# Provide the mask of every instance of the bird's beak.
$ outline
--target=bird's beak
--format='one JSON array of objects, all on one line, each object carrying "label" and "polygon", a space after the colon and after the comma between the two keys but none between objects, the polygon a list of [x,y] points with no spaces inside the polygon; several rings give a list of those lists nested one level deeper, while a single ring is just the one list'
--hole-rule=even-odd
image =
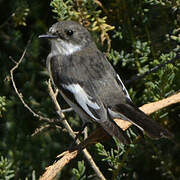
[{"label": "bird's beak", "polygon": [[57,35],[45,34],[43,35],[39,35],[38,38],[52,39],[54,39],[58,37]]}]

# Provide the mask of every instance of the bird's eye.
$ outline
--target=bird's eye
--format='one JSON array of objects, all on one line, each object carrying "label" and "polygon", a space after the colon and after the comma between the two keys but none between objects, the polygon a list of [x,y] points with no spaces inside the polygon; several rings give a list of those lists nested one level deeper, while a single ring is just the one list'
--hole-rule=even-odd
[{"label": "bird's eye", "polygon": [[71,30],[66,30],[66,34],[69,36],[72,36],[73,35],[73,31]]}]

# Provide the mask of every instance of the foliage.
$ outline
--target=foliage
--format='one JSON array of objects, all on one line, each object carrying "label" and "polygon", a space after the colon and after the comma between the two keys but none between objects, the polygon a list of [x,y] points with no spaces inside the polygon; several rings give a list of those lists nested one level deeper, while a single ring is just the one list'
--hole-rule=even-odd
[{"label": "foliage", "polygon": [[77,169],[75,168],[72,169],[73,174],[75,175],[76,179],[81,180],[85,180],[86,178],[87,180],[86,175],[84,175],[86,169],[85,166],[83,159],[82,161],[78,161],[78,168]]},{"label": "foliage", "polygon": [[86,27],[91,31],[100,32],[100,38],[102,45],[106,39],[107,40],[108,48],[109,50],[110,48],[110,40],[109,36],[107,32],[113,29],[114,29],[114,27],[107,24],[106,22],[107,16],[101,17],[102,11],[101,9],[98,9],[99,6],[102,7],[102,5],[98,0],[94,1],[89,0],[81,1],[77,1],[75,2],[72,0],[65,1],[61,0],[53,0],[52,2],[51,0],[51,5],[54,9],[53,8],[53,12],[57,14],[59,20],[65,20],[69,19],[73,20],[77,20],[81,23],[83,23],[85,27]]},{"label": "foliage", "polygon": [[6,97],[4,96],[1,97],[0,95],[0,117],[2,117],[2,112],[5,111],[6,111]]},{"label": "foliage", "polygon": [[[45,33],[50,26],[58,20],[65,20],[70,19],[78,21],[86,27],[91,33],[98,46],[106,55],[124,81],[136,75],[140,75],[161,64],[173,59],[180,52],[180,28],[179,30],[180,18],[179,14],[180,8],[179,0],[144,0],[140,1],[126,0],[93,0],[52,0],[50,4],[46,1],[37,1],[33,0],[30,2],[26,0],[6,1],[0,1],[1,16],[0,33],[0,64],[0,118],[1,126],[0,136],[1,140],[0,145],[1,152],[0,169],[0,176],[4,179],[38,179],[44,171],[46,166],[52,164],[55,160],[56,156],[68,148],[72,140],[67,133],[56,128],[55,124],[50,124],[35,117],[25,108],[18,98],[12,86],[9,73],[10,69],[14,66],[14,62],[9,59],[10,55],[16,62],[20,58],[28,40],[32,40],[25,57],[14,75],[16,84],[26,103],[36,112],[43,116],[55,119],[57,118],[56,111],[48,94],[47,85],[48,75],[45,68],[45,60],[49,51],[49,45],[46,41],[41,41],[37,38],[39,34]],[[133,134],[137,130],[133,129],[128,132],[132,137],[133,143],[129,146],[123,146],[115,140],[99,143],[89,148],[89,150],[100,169],[107,179],[157,179],[161,180],[170,179],[176,180],[180,176],[179,163],[179,139],[180,135],[179,112],[180,110],[178,105],[172,105],[171,107],[165,108],[153,114],[153,118],[175,134],[173,141],[163,139],[161,140],[152,140],[146,137],[141,138]],[[174,63],[170,63],[157,71],[146,76],[144,78],[126,85],[130,95],[136,105],[140,106],[149,102],[160,100],[178,91],[180,87],[180,63],[178,58]],[[59,179],[95,179],[93,170],[83,158],[81,153],[78,158],[65,167],[59,176]],[[74,130],[80,129],[81,122],[77,116],[73,112],[65,114]],[[34,137],[31,136],[37,128],[50,125]],[[62,107],[66,109],[67,105],[59,95],[59,101]],[[64,128],[59,121],[55,122],[63,129]],[[90,130],[94,129],[94,125]]]},{"label": "foliage", "polygon": [[19,26],[23,25],[21,26],[25,26],[27,25],[26,22],[26,17],[28,16],[29,12],[29,10],[28,5],[26,1],[17,1],[16,7],[17,7],[15,11],[12,15],[13,21],[15,24],[15,26]]},{"label": "foliage", "polygon": [[0,166],[0,179],[8,180],[13,178],[14,176],[14,170],[12,170],[12,162],[9,162],[7,158],[5,158],[2,156],[1,155]]}]

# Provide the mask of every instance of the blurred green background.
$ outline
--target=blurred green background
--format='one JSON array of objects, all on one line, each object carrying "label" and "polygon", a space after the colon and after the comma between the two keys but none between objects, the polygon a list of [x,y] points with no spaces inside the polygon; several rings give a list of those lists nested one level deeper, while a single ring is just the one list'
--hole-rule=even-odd
[{"label": "blurred green background", "polygon": [[[19,60],[29,39],[32,41],[28,47],[27,52],[21,64],[14,74],[15,81],[19,92],[23,94],[24,101],[37,113],[48,118],[57,118],[56,110],[48,93],[47,82],[49,77],[45,67],[45,61],[50,49],[49,43],[38,39],[38,35],[47,32],[49,27],[58,20],[72,19],[84,23],[91,33],[99,48],[106,54],[116,70],[125,82],[137,74],[141,74],[158,65],[174,58],[180,52],[180,0],[62,0],[45,1],[31,0],[8,0],[10,1],[0,0],[0,7],[0,126],[0,179],[39,179],[46,167],[54,162],[57,155],[66,150],[73,140],[67,133],[60,130],[55,127],[55,123],[49,123],[49,127],[38,134],[32,137],[35,129],[48,124],[47,122],[41,121],[26,109],[17,96],[13,88],[10,78],[10,70],[15,64],[10,57],[17,61]],[[103,142],[88,148],[93,158],[104,175],[108,179],[143,179],[174,180],[180,178],[180,108],[178,104],[174,104],[157,112],[152,115],[155,120],[174,133],[175,137],[172,141],[165,139],[157,140],[152,140],[147,137],[126,147],[119,144],[112,139],[107,142]],[[127,88],[135,104],[139,106],[168,97],[180,89],[180,63],[178,58],[174,63],[170,63],[156,72],[149,75],[139,80],[127,84]],[[56,179],[97,179],[96,175],[82,154],[81,154],[66,166]],[[65,113],[69,123],[75,131],[79,130],[82,124],[78,117],[75,113]],[[59,95],[59,102],[63,108],[69,107]],[[59,126],[63,127],[61,123],[57,122]],[[91,126],[90,131],[96,127]]]}]

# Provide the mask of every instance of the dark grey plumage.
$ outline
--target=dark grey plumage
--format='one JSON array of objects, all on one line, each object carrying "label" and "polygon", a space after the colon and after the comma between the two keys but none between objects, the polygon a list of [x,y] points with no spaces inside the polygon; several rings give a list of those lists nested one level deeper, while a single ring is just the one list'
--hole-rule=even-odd
[{"label": "dark grey plumage", "polygon": [[171,137],[171,133],[170,133],[156,122],[154,121],[137,108],[132,102],[125,87],[124,86],[120,78],[106,58],[103,53],[100,52],[91,38],[90,33],[78,23],[71,21],[63,21],[55,24],[51,27],[47,35],[39,36],[51,39],[51,52],[47,59],[47,67],[52,79],[62,95],[69,105],[73,107],[83,120],[88,121],[92,120],[98,123],[112,136],[114,136],[120,141],[127,144],[129,143],[129,139],[125,132],[119,128],[112,118],[123,118],[123,119],[131,122],[142,130],[147,132],[147,134],[153,138]]}]

